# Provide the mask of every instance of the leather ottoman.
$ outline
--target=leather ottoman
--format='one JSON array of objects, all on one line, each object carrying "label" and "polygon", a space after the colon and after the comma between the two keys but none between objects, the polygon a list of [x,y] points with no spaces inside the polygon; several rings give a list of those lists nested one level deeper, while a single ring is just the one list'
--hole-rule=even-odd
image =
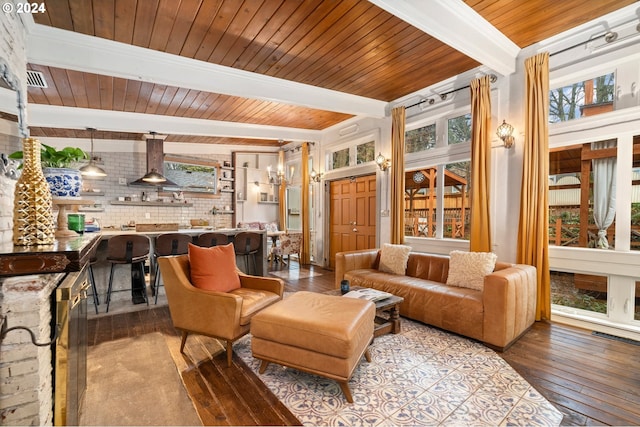
[{"label": "leather ottoman", "polygon": [[263,373],[270,362],[275,363],[336,380],[339,384],[348,402],[352,403],[353,399],[347,383],[363,355],[370,361],[368,346],[373,339],[375,306],[371,301],[300,291],[279,302],[273,304],[254,316],[251,321],[252,349],[253,356],[261,360],[260,373]]}]

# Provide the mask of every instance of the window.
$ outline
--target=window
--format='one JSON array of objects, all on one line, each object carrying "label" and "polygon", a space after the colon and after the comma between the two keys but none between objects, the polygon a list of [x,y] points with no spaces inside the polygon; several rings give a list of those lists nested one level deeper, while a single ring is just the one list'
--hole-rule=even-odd
[{"label": "window", "polygon": [[607,312],[607,298],[608,282],[606,276],[589,274],[569,273],[565,272],[551,271],[551,289],[552,303],[566,307],[575,308],[592,312],[606,314]]},{"label": "window", "polygon": [[428,238],[469,239],[470,209],[469,189],[471,164],[469,160],[471,133],[471,116],[468,109],[459,109],[453,114],[443,115],[430,122],[428,118],[414,124],[416,128],[405,131],[405,153],[415,153],[406,157],[405,186],[405,236],[411,237]]},{"label": "window", "polygon": [[339,150],[332,153],[332,169],[337,169],[349,166],[349,148],[345,148],[340,150]]},{"label": "window", "polygon": [[411,153],[418,152],[434,148],[436,144],[436,124],[431,124],[429,125],[405,132],[405,153]]},{"label": "window", "polygon": [[595,115],[610,111],[613,111],[613,98],[615,86],[615,81],[614,72],[594,78],[556,89],[550,90],[550,101],[549,122],[553,123],[571,120],[577,118]]},{"label": "window", "polygon": [[607,249],[615,247],[615,214],[617,147],[616,139],[590,143],[550,150],[549,222],[549,236],[551,245],[585,247]]},{"label": "window", "polygon": [[447,129],[448,143],[449,145],[472,141],[471,140],[471,113],[464,115],[447,120]]},{"label": "window", "polygon": [[441,236],[445,238],[462,239],[469,239],[469,222],[470,218],[468,186],[470,179],[471,161],[463,161],[427,168],[423,168],[406,172],[405,181],[405,235],[413,237],[436,237]]},{"label": "window", "polygon": [[363,144],[356,145],[356,163],[361,164],[374,161],[375,155],[375,141],[370,141]]},{"label": "window", "polygon": [[640,250],[640,138],[634,138],[634,149],[632,169],[631,198],[631,222],[630,245],[631,250]]}]

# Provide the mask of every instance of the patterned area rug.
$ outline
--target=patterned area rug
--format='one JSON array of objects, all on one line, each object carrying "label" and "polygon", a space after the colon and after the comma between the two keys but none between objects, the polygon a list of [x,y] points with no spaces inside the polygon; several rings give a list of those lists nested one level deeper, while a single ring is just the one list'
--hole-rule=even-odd
[{"label": "patterned area rug", "polygon": [[313,272],[307,269],[296,268],[292,268],[288,270],[274,271],[269,272],[269,274],[279,277],[285,280],[292,280],[305,279],[305,278],[321,276],[323,274],[319,273]]},{"label": "patterned area rug", "polygon": [[260,362],[252,357],[249,335],[234,344],[234,351],[245,362],[304,425],[351,426],[484,425],[558,426],[562,420],[562,414],[556,409],[492,350],[479,343],[402,318],[402,333],[395,335],[390,334],[376,338],[370,349],[372,363],[361,361],[349,383],[354,399],[354,404],[346,403],[337,382],[271,363],[263,375],[258,374]]}]

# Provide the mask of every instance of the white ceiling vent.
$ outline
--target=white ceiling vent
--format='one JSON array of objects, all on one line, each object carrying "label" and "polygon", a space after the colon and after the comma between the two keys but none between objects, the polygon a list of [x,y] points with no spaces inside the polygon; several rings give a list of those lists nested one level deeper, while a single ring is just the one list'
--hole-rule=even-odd
[{"label": "white ceiling vent", "polygon": [[27,85],[32,87],[47,88],[48,86],[42,72],[33,71],[31,70],[27,70]]}]

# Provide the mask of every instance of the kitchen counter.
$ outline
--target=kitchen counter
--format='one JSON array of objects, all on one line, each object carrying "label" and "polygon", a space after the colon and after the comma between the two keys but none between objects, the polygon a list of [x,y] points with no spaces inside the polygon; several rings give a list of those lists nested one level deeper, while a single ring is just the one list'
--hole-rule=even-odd
[{"label": "kitchen counter", "polygon": [[106,238],[116,235],[129,234],[139,234],[146,235],[150,237],[155,237],[161,234],[170,233],[179,233],[188,234],[194,236],[207,232],[214,232],[224,234],[229,236],[233,236],[242,231],[249,231],[267,234],[265,230],[244,229],[234,228],[214,229],[210,227],[202,227],[198,228],[181,229],[173,231],[147,231],[141,232],[133,230],[103,229],[100,233]]}]

